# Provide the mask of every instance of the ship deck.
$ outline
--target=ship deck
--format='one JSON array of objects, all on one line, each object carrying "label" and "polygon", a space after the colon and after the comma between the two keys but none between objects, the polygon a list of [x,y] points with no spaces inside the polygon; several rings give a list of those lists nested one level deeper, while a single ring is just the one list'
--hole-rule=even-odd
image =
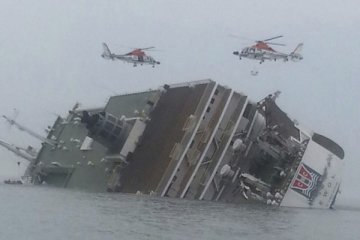
[{"label": "ship deck", "polygon": [[124,169],[121,176],[122,192],[133,193],[140,191],[144,193],[148,193],[155,190],[168,166],[171,160],[170,155],[175,143],[180,142],[185,132],[183,130],[184,125],[189,116],[195,112],[197,105],[201,98],[206,88],[207,84],[201,84],[191,88],[187,86],[167,89],[167,92],[162,95],[150,116],[151,120],[148,124],[144,132],[142,139],[135,152],[128,157],[129,166]]}]

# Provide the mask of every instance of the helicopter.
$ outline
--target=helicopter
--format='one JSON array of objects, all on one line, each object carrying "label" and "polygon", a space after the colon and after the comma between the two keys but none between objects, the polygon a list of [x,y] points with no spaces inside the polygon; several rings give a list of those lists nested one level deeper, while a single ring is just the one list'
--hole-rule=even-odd
[{"label": "helicopter", "polygon": [[121,60],[128,63],[132,63],[135,68],[138,64],[143,65],[145,64],[152,65],[152,67],[156,67],[154,66],[160,64],[160,62],[155,60],[154,58],[146,54],[144,51],[155,48],[153,47],[141,48],[137,48],[125,54],[118,54],[112,53],[106,43],[103,43],[103,52],[101,56],[105,59],[109,59],[113,60],[118,59],[116,60]]},{"label": "helicopter", "polygon": [[234,51],[233,54],[239,56],[239,59],[246,58],[255,60],[259,60],[261,65],[265,60],[273,61],[282,60],[286,63],[289,59],[295,62],[299,61],[303,59],[302,55],[300,53],[303,47],[303,43],[299,43],[295,49],[289,54],[279,52],[270,47],[269,45],[285,46],[285,44],[268,42],[282,37],[284,36],[280,35],[278,36],[262,40],[257,40],[255,45],[248,47],[244,48],[241,52],[237,51]]}]

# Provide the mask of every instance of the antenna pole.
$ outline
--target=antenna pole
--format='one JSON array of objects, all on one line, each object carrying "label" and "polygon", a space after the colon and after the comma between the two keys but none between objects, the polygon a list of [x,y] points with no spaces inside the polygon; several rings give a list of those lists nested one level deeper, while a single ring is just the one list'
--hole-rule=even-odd
[{"label": "antenna pole", "polygon": [[21,150],[21,148],[14,145],[9,144],[0,140],[0,146],[2,146],[10,151],[14,153],[18,156],[23,158],[31,162],[32,161],[35,159],[34,157],[30,156],[27,154],[19,150],[20,148]]},{"label": "antenna pole", "polygon": [[10,125],[14,125],[21,131],[27,132],[30,135],[40,140],[41,141],[46,143],[52,146],[55,146],[56,142],[50,139],[44,137],[38,134],[26,127],[20,124],[13,119],[10,118],[4,115],[3,114],[3,118],[7,121],[8,121]]}]

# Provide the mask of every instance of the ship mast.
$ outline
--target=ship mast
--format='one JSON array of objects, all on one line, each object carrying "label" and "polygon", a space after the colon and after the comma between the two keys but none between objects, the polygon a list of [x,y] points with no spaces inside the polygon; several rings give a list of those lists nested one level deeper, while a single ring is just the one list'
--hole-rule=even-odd
[{"label": "ship mast", "polygon": [[[26,153],[22,152],[23,148],[16,146],[12,144],[10,144],[0,140],[0,145],[19,156],[31,162],[31,161],[35,159],[36,158]],[[24,151],[26,151],[25,149]]]},{"label": "ship mast", "polygon": [[20,124],[13,119],[10,118],[4,115],[3,114],[3,118],[7,121],[8,121],[10,125],[14,125],[21,131],[27,132],[30,135],[40,140],[41,141],[46,143],[52,146],[55,146],[56,142],[50,139],[44,137],[34,132],[28,128]]}]

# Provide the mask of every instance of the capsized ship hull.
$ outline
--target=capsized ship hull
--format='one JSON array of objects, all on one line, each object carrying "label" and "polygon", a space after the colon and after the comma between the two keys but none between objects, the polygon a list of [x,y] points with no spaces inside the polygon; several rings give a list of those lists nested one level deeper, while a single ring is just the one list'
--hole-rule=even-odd
[{"label": "capsized ship hull", "polygon": [[245,95],[209,80],[163,86],[155,90],[111,97],[105,107],[99,109],[71,110],[66,119],[58,118],[48,136],[56,145],[44,144],[36,159],[32,161],[26,172],[36,184],[44,182],[56,186],[87,189],[94,191],[102,191],[149,194],[170,197],[228,202],[259,201],[267,204],[296,207],[330,208],[333,204],[340,185],[344,154],[340,146],[329,139],[318,134],[302,131],[275,103],[278,92],[258,102],[253,102]]}]

